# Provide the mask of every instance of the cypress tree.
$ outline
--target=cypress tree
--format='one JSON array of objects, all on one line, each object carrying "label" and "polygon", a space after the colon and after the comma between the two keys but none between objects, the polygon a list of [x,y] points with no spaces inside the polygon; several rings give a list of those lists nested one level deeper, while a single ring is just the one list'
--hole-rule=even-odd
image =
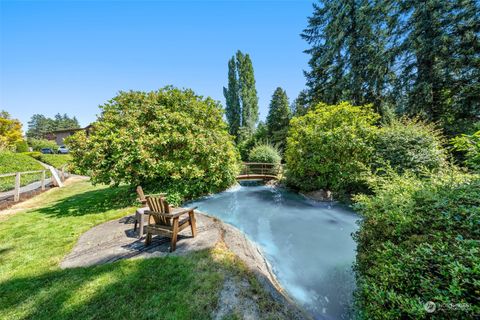
[{"label": "cypress tree", "polygon": [[269,111],[266,122],[268,134],[271,140],[271,142],[278,146],[282,151],[285,146],[286,137],[288,132],[288,127],[291,115],[288,98],[286,92],[282,88],[278,87],[273,94],[270,104]]},{"label": "cypress tree", "polygon": [[253,69],[253,65],[248,54],[244,55],[241,51],[237,51],[236,55],[237,61],[237,67],[239,83],[239,88],[242,113],[242,120],[241,125],[247,130],[253,133],[259,116],[258,111],[258,100]]},{"label": "cypress tree", "polygon": [[228,63],[228,88],[223,87],[223,91],[226,101],[226,115],[229,126],[229,133],[237,138],[241,122],[241,110],[239,92],[239,88],[237,72],[236,67],[235,57],[232,57]]}]

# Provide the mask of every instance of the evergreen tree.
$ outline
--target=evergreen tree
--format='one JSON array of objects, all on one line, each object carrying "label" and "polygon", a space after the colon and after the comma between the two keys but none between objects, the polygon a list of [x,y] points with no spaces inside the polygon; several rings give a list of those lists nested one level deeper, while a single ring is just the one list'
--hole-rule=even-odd
[{"label": "evergreen tree", "polygon": [[300,116],[304,115],[308,112],[309,106],[309,102],[308,91],[306,90],[302,90],[294,101],[291,108],[292,112],[294,116]]},{"label": "evergreen tree", "polygon": [[258,122],[258,100],[253,69],[253,65],[248,54],[244,55],[241,51],[237,51],[236,56],[236,60],[239,83],[239,90],[241,103],[242,115],[241,126],[254,133],[256,123]]},{"label": "evergreen tree", "polygon": [[229,126],[229,133],[237,138],[239,130],[241,123],[241,110],[239,92],[238,76],[237,74],[235,58],[233,56],[228,63],[228,88],[223,88],[224,95],[226,100],[226,115]]},{"label": "evergreen tree", "polygon": [[309,25],[301,35],[312,47],[304,52],[312,55],[309,64],[311,70],[305,73],[307,79],[308,93],[313,103],[323,102],[334,104],[347,99],[356,105],[368,103],[372,103],[377,107],[377,111],[381,112],[381,106],[386,98],[389,89],[388,82],[392,75],[391,66],[392,62],[386,48],[389,27],[386,27],[386,18],[380,6],[373,2],[366,0],[324,0],[314,6],[313,16],[309,18]]},{"label": "evergreen tree", "polygon": [[34,114],[31,119],[28,123],[28,129],[25,135],[30,138],[35,138],[39,139],[44,138],[45,134],[52,131],[66,129],[79,128],[80,126],[78,121],[75,117],[71,118],[66,114],[61,115],[60,113],[57,113],[53,119],[40,114]]},{"label": "evergreen tree", "polygon": [[282,88],[278,87],[273,94],[271,99],[269,111],[266,122],[268,132],[271,142],[277,146],[282,150],[284,150],[287,135],[288,131],[288,127],[291,115],[288,98],[286,92]]},{"label": "evergreen tree", "polygon": [[[398,22],[404,26],[400,31],[404,36],[404,40],[400,47],[399,53],[402,58],[403,66],[401,89],[405,94],[405,112],[414,115],[419,115],[429,120],[443,123],[444,127],[455,125],[459,122],[477,121],[480,114],[480,41],[479,37],[480,29],[480,15],[478,2],[471,0],[427,0],[417,1],[410,0],[404,1],[401,9],[402,19]],[[453,128],[446,128],[447,133]]]}]

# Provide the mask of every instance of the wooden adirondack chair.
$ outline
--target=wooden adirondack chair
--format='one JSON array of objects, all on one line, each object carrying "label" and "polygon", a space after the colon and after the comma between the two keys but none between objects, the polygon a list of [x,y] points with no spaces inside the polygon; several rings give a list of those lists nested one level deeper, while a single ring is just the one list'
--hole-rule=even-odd
[{"label": "wooden adirondack chair", "polygon": [[[138,196],[137,201],[141,203],[142,204],[142,208],[137,209],[135,214],[134,233],[137,229],[137,225],[139,224],[139,230],[138,234],[140,238],[143,236],[143,227],[147,221],[148,217],[149,218],[145,211],[148,210],[147,205],[147,201],[142,187],[141,186],[137,186],[136,191]],[[153,194],[149,196],[166,196],[165,192],[159,194]]]},{"label": "wooden adirondack chair", "polygon": [[[148,206],[150,210],[146,211],[145,213],[152,217],[154,222],[152,224],[149,217],[149,223],[146,228],[147,235],[145,244],[148,246],[151,243],[152,235],[159,235],[171,238],[171,243],[170,252],[175,251],[178,234],[180,231],[190,226],[193,238],[196,236],[196,223],[194,213],[195,208],[177,208],[170,206],[163,196],[147,196],[146,198]],[[188,213],[188,217],[181,219],[180,218]]]}]

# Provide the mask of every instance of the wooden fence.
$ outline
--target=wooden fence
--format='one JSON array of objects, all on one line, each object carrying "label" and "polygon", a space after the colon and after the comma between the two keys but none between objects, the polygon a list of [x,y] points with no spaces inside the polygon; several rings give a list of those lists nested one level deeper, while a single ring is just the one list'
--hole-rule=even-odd
[{"label": "wooden fence", "polygon": [[[22,186],[21,185],[22,175],[36,174],[41,173],[41,177],[39,181],[35,181],[28,185],[23,187],[25,188],[36,183],[40,182],[40,186],[39,186],[42,191],[45,190],[47,184],[51,182],[55,185],[59,185],[70,175],[65,169],[65,165],[58,169],[51,167],[54,171],[55,170],[60,181],[56,181],[55,175],[52,171],[52,178],[47,178],[46,172],[51,170],[42,170],[19,172],[3,174],[0,174],[0,178],[15,177],[15,181],[14,185],[13,194],[14,202],[18,202],[20,198],[20,194],[22,193]],[[11,196],[12,191],[8,191],[6,192],[0,193],[9,197]],[[35,189],[25,191],[25,192],[32,191],[38,188],[33,188]]]}]

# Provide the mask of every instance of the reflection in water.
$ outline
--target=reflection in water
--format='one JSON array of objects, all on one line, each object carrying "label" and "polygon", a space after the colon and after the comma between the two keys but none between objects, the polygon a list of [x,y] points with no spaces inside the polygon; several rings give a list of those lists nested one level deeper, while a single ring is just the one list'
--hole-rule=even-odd
[{"label": "reflection in water", "polygon": [[252,240],[261,246],[279,281],[290,294],[318,319],[348,319],[354,283],[354,276],[351,268],[355,254],[355,243],[350,234],[357,229],[356,222],[358,218],[351,210],[339,205],[321,204],[306,200],[300,195],[281,189],[265,186],[240,186],[218,194],[200,199],[187,205],[197,205],[199,209],[239,228]]}]

